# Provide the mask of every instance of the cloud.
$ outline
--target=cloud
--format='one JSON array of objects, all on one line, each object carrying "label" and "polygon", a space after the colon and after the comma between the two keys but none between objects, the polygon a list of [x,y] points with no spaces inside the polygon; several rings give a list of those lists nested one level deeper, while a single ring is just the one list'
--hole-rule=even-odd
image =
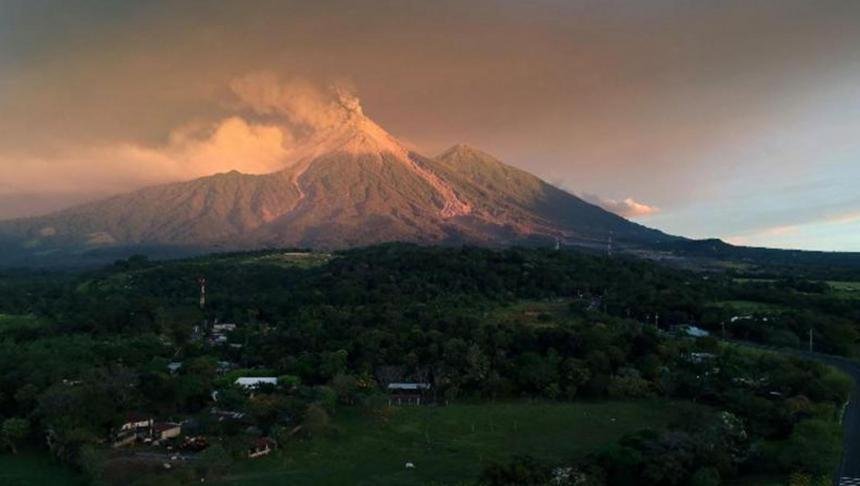
[{"label": "cloud", "polygon": [[323,131],[340,126],[354,117],[362,115],[362,109],[358,99],[346,84],[334,84],[323,90],[309,82],[297,78],[281,81],[274,73],[262,72],[247,75],[233,80],[229,86],[243,107],[249,108],[259,115],[273,115],[282,117],[298,128],[303,128],[313,131]]},{"label": "cloud", "polygon": [[149,144],[123,140],[98,143],[66,144],[41,153],[0,153],[0,201],[5,201],[8,207],[0,215],[6,217],[56,209],[63,206],[60,202],[79,203],[87,193],[94,198],[135,189],[146,185],[191,179],[232,170],[250,174],[270,173],[282,169],[305,154],[302,150],[356,117],[363,117],[360,101],[346,84],[334,84],[322,89],[310,82],[295,78],[282,81],[275,75],[263,72],[235,78],[229,83],[231,98],[223,100],[228,109],[227,116],[212,120],[203,119],[179,125],[171,130],[163,143]]},{"label": "cloud", "polygon": [[824,218],[824,222],[831,224],[845,224],[860,221],[860,211],[853,211],[829,216]]},{"label": "cloud", "polygon": [[581,195],[583,199],[604,209],[626,218],[634,218],[650,216],[659,212],[659,208],[643,203],[637,201],[630,197],[620,200],[616,200],[602,197],[597,195],[585,193]]},{"label": "cloud", "polygon": [[363,116],[361,105],[351,89],[344,82],[321,88],[310,82],[295,78],[283,81],[271,73],[259,72],[235,78],[229,82],[229,98],[220,98],[228,113],[181,124],[171,129],[163,143],[142,143],[129,140],[67,143],[40,152],[18,153],[10,151],[0,152],[0,201],[5,201],[8,207],[0,213],[1,218],[62,207],[61,201],[80,203],[84,194],[100,197],[158,183],[186,180],[232,170],[250,174],[270,173],[282,169],[305,154],[302,150],[351,120]]},{"label": "cloud", "polygon": [[860,211],[850,211],[838,213],[827,214],[818,218],[793,224],[778,225],[759,228],[749,232],[725,237],[725,241],[735,245],[767,245],[772,246],[775,242],[779,246],[781,241],[788,241],[789,237],[793,241],[803,239],[804,234],[817,227],[834,227],[842,225],[848,225],[860,221]]},{"label": "cloud", "polygon": [[734,235],[724,238],[726,242],[734,245],[745,246],[755,245],[757,241],[765,239],[777,238],[787,236],[794,235],[798,233],[802,225],[781,225],[761,229],[742,235]]},{"label": "cloud", "polygon": [[40,194],[57,194],[73,200],[75,194],[88,193],[100,195],[125,191],[149,184],[190,179],[219,172],[234,170],[251,174],[273,172],[284,166],[292,140],[289,133],[274,125],[251,123],[240,117],[234,116],[210,123],[200,122],[181,126],[171,132],[166,143],[158,146],[150,146],[128,142],[104,144],[92,147],[67,146],[47,155],[0,155],[0,196],[25,195],[37,188]]},{"label": "cloud", "polygon": [[209,126],[196,124],[184,126],[172,131],[167,145],[153,148],[130,144],[124,144],[116,148],[118,159],[153,169],[161,170],[168,179],[186,179],[233,170],[253,174],[269,173],[282,168],[289,153],[292,140],[290,133],[275,125],[254,124],[234,115]]}]

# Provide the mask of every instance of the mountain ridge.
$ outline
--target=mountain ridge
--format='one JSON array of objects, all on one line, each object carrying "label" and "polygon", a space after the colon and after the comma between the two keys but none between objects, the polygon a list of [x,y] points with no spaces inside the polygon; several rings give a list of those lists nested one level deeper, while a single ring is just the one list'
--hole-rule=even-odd
[{"label": "mountain ridge", "polygon": [[456,144],[435,157],[426,157],[411,150],[362,113],[360,106],[346,102],[346,114],[340,122],[311,135],[304,145],[296,149],[285,168],[269,174],[254,175],[231,171],[190,180],[148,187],[41,216],[0,221],[0,238],[5,248],[34,254],[70,250],[80,252],[95,248],[148,245],[243,249],[284,246],[332,249],[394,241],[404,241],[431,244],[469,243],[485,245],[534,244],[568,244],[601,247],[611,239],[622,245],[645,246],[681,239],[637,224],[602,209],[467,144]]}]

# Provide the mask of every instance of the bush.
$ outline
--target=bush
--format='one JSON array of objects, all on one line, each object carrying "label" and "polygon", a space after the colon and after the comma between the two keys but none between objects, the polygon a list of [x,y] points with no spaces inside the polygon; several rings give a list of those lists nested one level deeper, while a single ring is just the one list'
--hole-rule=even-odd
[{"label": "bush", "polygon": [[650,395],[650,386],[649,382],[641,377],[639,371],[633,368],[621,368],[617,375],[612,376],[608,388],[608,392],[611,397],[618,398],[640,398]]},{"label": "bush", "polygon": [[509,464],[503,464],[493,463],[486,467],[483,472],[479,483],[490,486],[516,486],[545,485],[551,480],[552,474],[551,468],[538,462],[529,456],[520,456],[513,459]]},{"label": "bush", "polygon": [[841,453],[841,430],[837,422],[818,419],[810,419],[798,423],[790,437],[786,442],[779,456],[779,464],[785,472],[799,471],[817,475],[828,474],[836,469]]},{"label": "bush", "polygon": [[690,486],[720,486],[720,474],[715,468],[709,467],[705,467],[697,470],[690,479]]},{"label": "bush", "polygon": [[302,426],[305,432],[308,436],[313,437],[325,435],[331,431],[331,422],[328,414],[324,408],[317,404],[313,404],[308,407]]}]

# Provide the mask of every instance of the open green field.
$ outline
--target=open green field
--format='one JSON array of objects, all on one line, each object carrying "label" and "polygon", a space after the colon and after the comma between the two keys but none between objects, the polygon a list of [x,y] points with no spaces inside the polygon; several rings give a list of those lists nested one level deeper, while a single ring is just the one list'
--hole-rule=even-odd
[{"label": "open green field", "polygon": [[777,313],[787,310],[783,306],[761,302],[741,300],[733,300],[729,301],[725,301],[717,302],[716,305],[727,308],[731,308],[740,313],[749,313],[770,314]]},{"label": "open green field", "polygon": [[769,283],[776,282],[776,279],[760,278],[733,278],[732,281],[739,283],[746,283],[750,282],[761,283]]},{"label": "open green field", "polygon": [[826,283],[833,289],[833,293],[840,298],[853,299],[860,299],[860,282],[830,281]]},{"label": "open green field", "polygon": [[5,453],[0,455],[0,485],[7,486],[33,486],[37,485],[66,486],[82,486],[86,484],[84,478],[62,465],[54,461],[45,453],[37,453],[24,451],[16,455]]},{"label": "open green field", "polygon": [[[340,411],[335,421],[338,432],[330,438],[292,442],[274,455],[237,464],[229,477],[219,484],[244,485],[298,484],[362,484],[366,485],[451,484],[475,481],[487,463],[494,461],[506,461],[514,455],[525,454],[548,461],[560,461],[582,455],[615,441],[624,434],[645,428],[665,426],[673,416],[677,402],[650,400],[638,402],[564,403],[546,402],[525,402],[435,407],[403,407],[386,423],[362,415],[355,409]],[[415,469],[405,470],[405,462],[414,462]]]},{"label": "open green field", "polygon": [[286,268],[310,268],[326,264],[334,258],[333,254],[322,252],[292,251],[273,251],[247,255],[242,254],[236,255],[215,255],[207,257],[201,257],[193,262],[204,266],[213,262],[224,263],[259,264],[271,264],[280,266]]},{"label": "open green field", "polygon": [[523,300],[511,304],[496,308],[491,311],[491,315],[494,320],[500,323],[540,326],[552,326],[557,325],[558,321],[569,314],[570,304],[570,300],[537,301],[539,300]]},{"label": "open green field", "polygon": [[34,316],[28,315],[18,315],[0,314],[0,337],[5,334],[19,331],[32,330],[42,327],[44,323]]}]

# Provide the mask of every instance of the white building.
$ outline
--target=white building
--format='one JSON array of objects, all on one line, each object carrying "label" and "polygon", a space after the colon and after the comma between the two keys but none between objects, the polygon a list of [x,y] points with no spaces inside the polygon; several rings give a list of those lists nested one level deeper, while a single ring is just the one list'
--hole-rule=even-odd
[{"label": "white building", "polygon": [[246,389],[253,389],[258,387],[261,385],[272,385],[274,386],[278,384],[278,377],[238,377],[234,383]]},{"label": "white building", "polygon": [[235,331],[238,326],[234,323],[217,323],[212,325],[212,333],[223,333]]}]

